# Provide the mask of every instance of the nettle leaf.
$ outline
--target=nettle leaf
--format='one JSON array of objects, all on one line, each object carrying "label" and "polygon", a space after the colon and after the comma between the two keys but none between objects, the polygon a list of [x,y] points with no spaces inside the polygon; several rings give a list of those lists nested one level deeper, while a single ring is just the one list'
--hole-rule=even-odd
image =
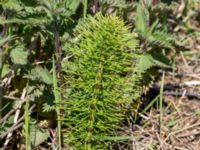
[{"label": "nettle leaf", "polygon": [[50,112],[55,110],[56,108],[54,103],[44,103],[43,106],[43,112]]},{"label": "nettle leaf", "polygon": [[172,48],[173,46],[173,41],[175,40],[174,36],[170,34],[163,30],[158,30],[154,32],[153,33],[150,37],[149,35],[148,39],[149,41],[158,45],[168,48]]},{"label": "nettle leaf", "polygon": [[31,139],[31,143],[34,147],[39,145],[49,138],[49,134],[47,130],[38,128],[36,126],[32,126],[34,127],[31,127],[30,134]]},{"label": "nettle leaf", "polygon": [[52,78],[53,80],[52,76],[47,69],[39,66],[36,66],[35,68],[31,70],[31,72],[27,75],[25,77],[30,79],[33,80],[38,80],[49,85],[51,85],[53,83]]},{"label": "nettle leaf", "polygon": [[146,39],[150,44],[154,44],[163,47],[168,48],[172,48],[173,46],[174,40],[175,40],[174,36],[166,31],[163,24],[159,24],[159,20],[158,19],[153,22],[151,26],[149,23],[150,22],[149,17],[149,12],[143,5],[139,4],[138,4],[136,13],[135,22],[136,31]]},{"label": "nettle leaf", "polygon": [[29,87],[29,99],[33,101],[38,98],[42,96],[44,93],[45,85],[43,84],[35,84],[37,85],[33,85]]},{"label": "nettle leaf", "polygon": [[142,55],[140,58],[139,62],[136,66],[138,69],[139,70],[142,72],[144,72],[152,67],[159,66],[170,67],[170,61],[167,57],[162,54],[156,53],[149,53]]},{"label": "nettle leaf", "polygon": [[[37,124],[36,120],[32,119],[30,121],[30,137],[29,137],[31,142],[31,146],[34,147],[35,147],[46,141],[49,137],[49,134],[47,130],[45,129],[39,128],[37,125]],[[25,127],[24,125],[22,132],[24,135],[25,133],[24,131]]]},{"label": "nettle leaf", "polygon": [[5,1],[1,1],[0,3],[4,8],[13,10],[18,11],[20,11],[22,9],[20,1],[16,0],[9,0]]},{"label": "nettle leaf", "polygon": [[20,46],[17,46],[13,49],[11,50],[10,55],[11,59],[14,64],[18,64],[23,65],[27,64],[28,52],[29,51],[26,51],[24,46],[22,45],[18,45]]},{"label": "nettle leaf", "polygon": [[43,68],[38,66],[38,67],[35,68],[36,74],[38,74],[38,75],[43,82],[48,84],[52,84],[52,76],[46,68]]},{"label": "nettle leaf", "polygon": [[138,69],[139,70],[142,72],[143,72],[152,67],[155,65],[152,57],[150,54],[145,54],[147,55],[142,55],[140,58],[139,62],[136,66]]}]

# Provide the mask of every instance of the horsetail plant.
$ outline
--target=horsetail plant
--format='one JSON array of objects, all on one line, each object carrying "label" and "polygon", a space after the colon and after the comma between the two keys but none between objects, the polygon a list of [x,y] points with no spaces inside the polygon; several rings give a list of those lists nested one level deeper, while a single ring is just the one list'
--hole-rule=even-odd
[{"label": "horsetail plant", "polygon": [[75,31],[75,38],[69,43],[65,45],[67,56],[62,62],[64,78],[64,84],[62,87],[62,91],[64,94],[64,101],[60,102],[60,107],[63,115],[62,115],[61,120],[63,120],[63,125],[67,127],[64,133],[64,138],[69,149],[86,150],[92,150],[107,149],[110,143],[111,142],[106,141],[107,137],[114,137],[119,135],[117,131],[121,129],[120,124],[125,118],[125,112],[136,97],[140,94],[139,83],[140,77],[136,70],[135,64],[137,63],[139,54],[137,36],[136,34],[129,32],[130,28],[119,18],[115,16],[104,16],[98,12],[94,17],[90,16],[85,18],[77,27]]}]

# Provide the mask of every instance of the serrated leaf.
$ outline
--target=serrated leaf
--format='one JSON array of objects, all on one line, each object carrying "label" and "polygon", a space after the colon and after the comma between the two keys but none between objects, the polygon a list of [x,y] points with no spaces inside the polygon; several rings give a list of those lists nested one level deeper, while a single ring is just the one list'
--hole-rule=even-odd
[{"label": "serrated leaf", "polygon": [[19,1],[17,0],[8,0],[6,1],[0,2],[0,3],[3,7],[7,9],[11,9],[17,11],[19,11],[23,8],[19,5],[21,5]]},{"label": "serrated leaf", "polygon": [[140,58],[139,62],[136,66],[138,69],[139,70],[142,72],[143,72],[148,69],[155,65],[152,57],[150,54],[144,54],[146,55],[142,55]]},{"label": "serrated leaf", "polygon": [[56,110],[56,108],[53,102],[52,104],[49,103],[44,103],[43,106],[43,112],[48,112]]},{"label": "serrated leaf", "polygon": [[25,77],[30,79],[33,80],[38,80],[50,85],[53,83],[52,78],[53,80],[52,76],[47,69],[39,66],[35,67],[35,68],[31,70],[31,72],[27,75]]},{"label": "serrated leaf", "polygon": [[170,60],[165,56],[161,54],[157,53],[149,53],[142,55],[140,58],[139,62],[136,66],[138,69],[139,70],[142,72],[143,72],[151,68],[152,67],[157,66],[161,66],[159,65],[166,66],[164,67],[170,66]]},{"label": "serrated leaf", "polygon": [[35,68],[36,74],[38,74],[38,75],[42,81],[48,84],[52,84],[52,76],[46,68],[43,68],[38,66],[38,67]]},{"label": "serrated leaf", "polygon": [[48,134],[47,130],[42,129],[35,127],[37,126],[32,125],[30,129],[30,137],[31,143],[34,147],[39,145],[44,142],[44,141],[48,139],[49,135],[49,132]]},{"label": "serrated leaf", "polygon": [[18,46],[11,50],[13,51],[10,52],[10,56],[13,63],[16,64],[24,65],[27,64],[28,52],[27,50],[26,52],[24,46],[20,45],[21,46]]},{"label": "serrated leaf", "polygon": [[153,32],[153,34],[152,34],[148,37],[147,38],[149,41],[158,45],[168,48],[172,48],[173,46],[173,41],[175,40],[173,36],[174,35],[172,35],[168,33],[163,30],[164,31],[160,30],[156,30],[158,31]]}]

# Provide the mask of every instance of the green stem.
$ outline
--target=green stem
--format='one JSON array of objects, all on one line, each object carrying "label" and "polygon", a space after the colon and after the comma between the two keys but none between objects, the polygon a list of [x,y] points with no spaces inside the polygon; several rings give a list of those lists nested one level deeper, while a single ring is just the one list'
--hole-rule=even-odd
[{"label": "green stem", "polygon": [[103,70],[103,66],[102,61],[99,65],[99,71],[96,76],[96,83],[94,89],[95,87],[94,91],[94,95],[92,101],[90,105],[90,116],[89,121],[88,132],[86,140],[86,150],[91,150],[92,148],[92,137],[94,129],[95,117],[97,107],[97,103],[100,99],[99,95],[101,95],[101,86],[102,82]]},{"label": "green stem", "polygon": [[61,61],[61,50],[62,52],[61,46],[61,42],[59,32],[59,28],[58,21],[55,16],[54,21],[54,27],[55,45],[55,50],[57,66],[57,71],[55,65],[55,60],[53,55],[53,82],[54,94],[56,106],[57,120],[58,136],[58,140],[59,150],[63,149],[62,148],[62,138],[61,127],[62,123],[61,122],[60,115],[61,115],[59,107],[57,105],[62,98],[63,98],[62,93],[58,92],[58,86],[60,87],[62,85],[63,81],[63,77],[61,72],[62,68]]},{"label": "green stem", "polygon": [[83,0],[83,7],[84,5],[83,12],[83,17],[85,18],[87,14],[87,6],[88,0]]},{"label": "green stem", "polygon": [[26,98],[25,111],[25,135],[26,143],[25,141],[26,145],[26,149],[29,150],[31,150],[30,141],[30,130],[29,123],[30,119],[29,114],[29,103],[28,98]]}]

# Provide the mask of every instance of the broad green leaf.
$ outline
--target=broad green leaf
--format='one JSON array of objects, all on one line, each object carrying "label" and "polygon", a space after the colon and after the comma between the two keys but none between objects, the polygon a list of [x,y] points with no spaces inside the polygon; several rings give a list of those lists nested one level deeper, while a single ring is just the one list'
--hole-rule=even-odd
[{"label": "broad green leaf", "polygon": [[19,0],[8,0],[6,1],[1,1],[0,4],[1,5],[5,8],[7,9],[11,9],[17,11],[19,11],[23,8],[19,5],[21,5]]},{"label": "broad green leaf", "polygon": [[23,45],[19,45],[21,46],[18,46],[11,50],[10,55],[11,59],[14,64],[18,64],[23,65],[27,64],[28,51],[26,51]]},{"label": "broad green leaf", "polygon": [[138,69],[139,70],[142,72],[143,72],[148,69],[155,65],[152,57],[150,54],[144,54],[146,55],[142,55],[140,58],[139,62],[136,66]]},{"label": "broad green leaf", "polygon": [[49,138],[49,132],[48,134],[47,130],[43,129],[41,129],[37,127],[34,125],[32,125],[30,129],[30,135],[31,145],[35,146],[34,147],[39,145]]},{"label": "broad green leaf", "polygon": [[140,58],[139,62],[136,66],[138,69],[139,70],[142,72],[143,72],[151,68],[151,67],[158,66],[162,66],[169,67],[170,65],[170,60],[165,56],[161,54],[157,53],[149,53],[142,55]]}]

